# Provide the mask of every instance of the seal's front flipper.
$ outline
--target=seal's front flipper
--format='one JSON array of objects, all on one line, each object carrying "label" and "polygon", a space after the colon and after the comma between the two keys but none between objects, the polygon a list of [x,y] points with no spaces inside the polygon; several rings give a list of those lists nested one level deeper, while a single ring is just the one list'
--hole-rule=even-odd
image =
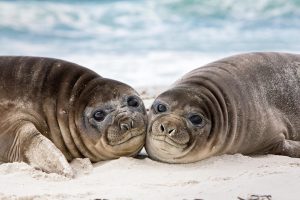
[{"label": "seal's front flipper", "polygon": [[18,136],[19,141],[23,141],[20,144],[23,157],[22,161],[29,163],[29,164],[42,170],[49,173],[56,173],[70,177],[74,177],[73,171],[66,159],[60,150],[47,138],[40,133],[33,124],[29,123],[24,125],[20,128]]},{"label": "seal's front flipper", "polygon": [[273,149],[271,153],[282,155],[283,155],[291,157],[295,157],[299,158],[300,156],[300,141],[287,140],[283,140],[283,141],[277,144]]}]

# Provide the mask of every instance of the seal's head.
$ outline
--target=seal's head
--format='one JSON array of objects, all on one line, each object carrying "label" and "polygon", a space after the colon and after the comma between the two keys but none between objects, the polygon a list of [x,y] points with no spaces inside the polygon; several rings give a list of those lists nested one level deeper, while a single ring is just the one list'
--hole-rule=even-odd
[{"label": "seal's head", "polygon": [[90,159],[93,161],[105,160],[123,156],[134,156],[141,150],[144,145],[146,133],[147,121],[146,111],[142,101],[137,92],[129,86],[123,83],[110,79],[100,78],[91,84],[84,91],[80,96],[79,102],[77,110],[75,122],[85,145],[94,156],[95,157]]},{"label": "seal's head", "polygon": [[148,154],[152,159],[170,163],[183,163],[194,162],[202,159],[208,157],[209,153],[208,140],[211,130],[212,125],[209,112],[207,109],[205,101],[196,93],[185,88],[173,88],[163,93],[157,97],[152,106],[149,115],[148,131],[146,141],[146,149]]}]

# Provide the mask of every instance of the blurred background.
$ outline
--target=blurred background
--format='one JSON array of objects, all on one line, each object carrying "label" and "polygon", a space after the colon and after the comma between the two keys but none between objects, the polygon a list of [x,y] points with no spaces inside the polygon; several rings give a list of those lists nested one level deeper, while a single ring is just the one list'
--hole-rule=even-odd
[{"label": "blurred background", "polygon": [[36,1],[30,0],[10,1],[0,1],[0,55],[20,55],[53,57],[68,60],[82,65],[97,71],[100,75],[122,81],[135,87],[164,86],[172,83],[185,73],[195,68],[222,57],[238,53],[253,51],[273,51],[300,52],[300,0],[207,0],[97,0],[86,1],[82,0],[52,0]]}]

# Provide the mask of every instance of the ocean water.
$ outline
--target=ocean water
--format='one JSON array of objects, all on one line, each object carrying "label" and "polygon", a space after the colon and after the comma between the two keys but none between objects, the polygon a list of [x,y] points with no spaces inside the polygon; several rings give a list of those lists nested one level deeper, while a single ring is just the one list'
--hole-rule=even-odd
[{"label": "ocean water", "polygon": [[123,81],[135,87],[169,85],[185,73],[190,70],[222,57],[242,52],[259,51],[273,51],[300,52],[300,0],[192,0],[93,0],[89,1],[81,0],[45,0],[41,1],[25,0],[11,1],[0,1],[0,55],[24,55],[54,57],[68,60],[93,69],[103,76]]}]

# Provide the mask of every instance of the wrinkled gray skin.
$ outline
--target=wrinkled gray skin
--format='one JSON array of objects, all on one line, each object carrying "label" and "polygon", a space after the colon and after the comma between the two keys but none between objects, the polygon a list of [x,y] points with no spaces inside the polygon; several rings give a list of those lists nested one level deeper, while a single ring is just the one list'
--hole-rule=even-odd
[{"label": "wrinkled gray skin", "polygon": [[[47,172],[53,172],[72,177],[74,173],[67,162],[75,158],[87,157],[94,162],[117,158],[121,156],[135,156],[143,146],[145,141],[147,119],[146,112],[142,101],[138,96],[137,92],[127,85],[117,81],[103,78],[94,72],[78,65],[57,59],[31,57],[0,57],[0,162],[26,162]],[[101,109],[105,114],[103,120],[95,119],[94,114]],[[129,99],[134,99],[135,103],[129,105]]]},{"label": "wrinkled gray skin", "polygon": [[[215,155],[240,153],[245,154],[276,154],[294,157],[300,157],[300,55],[280,53],[249,53],[225,58],[194,70],[184,76],[179,80],[168,90],[159,95],[153,104],[149,115],[148,132],[146,138],[146,150],[152,159],[170,163],[186,163],[198,161]],[[203,119],[200,124],[194,125],[188,118],[195,113]],[[160,104],[166,105],[166,112],[158,112],[156,107]]]}]

